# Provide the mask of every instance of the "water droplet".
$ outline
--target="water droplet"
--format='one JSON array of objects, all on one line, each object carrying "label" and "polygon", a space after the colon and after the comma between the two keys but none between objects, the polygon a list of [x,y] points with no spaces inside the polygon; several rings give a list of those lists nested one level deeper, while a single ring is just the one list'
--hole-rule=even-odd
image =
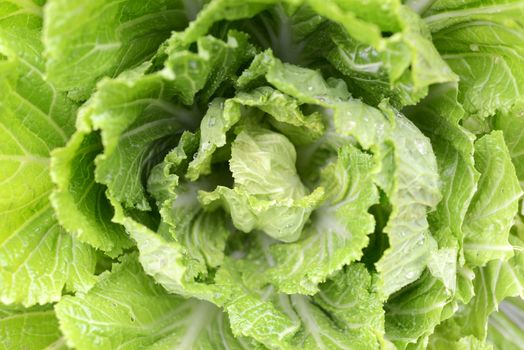
[{"label": "water droplet", "polygon": [[312,91],[313,89],[313,87],[312,86],[308,86],[307,90],[308,88],[308,91]]},{"label": "water droplet", "polygon": [[359,58],[360,58],[364,61],[368,61],[369,57],[369,50],[360,50],[358,53]]},{"label": "water droplet", "polygon": [[131,322],[135,322],[135,320],[136,320],[134,316],[131,316],[130,318]]},{"label": "water droplet", "polygon": [[210,117],[212,118],[209,118],[208,122],[208,126],[211,127],[215,126],[216,122],[216,119],[214,117]]},{"label": "water droplet", "polygon": [[231,36],[229,38],[228,36],[227,44],[231,47],[235,48],[238,47],[238,43],[236,39],[237,38],[235,38]]},{"label": "water droplet", "polygon": [[472,52],[473,50],[474,52],[479,51],[479,46],[476,44],[470,44],[470,46],[469,46]]},{"label": "water droplet", "polygon": [[416,274],[412,271],[411,271],[406,274],[406,278],[410,279],[414,277],[415,275]]},{"label": "water droplet", "polygon": [[209,141],[207,141],[203,143],[201,147],[201,150],[204,152],[208,150],[210,148],[211,144]]},{"label": "water droplet", "polygon": [[385,126],[383,125],[385,124],[379,124],[376,127],[376,131],[378,136],[383,135]]},{"label": "water droplet", "polygon": [[189,64],[190,68],[195,69],[196,69],[198,65],[197,66],[197,62],[193,61],[189,61]]},{"label": "water droplet", "polygon": [[415,140],[415,146],[417,150],[420,154],[425,155],[427,152],[425,143],[421,140]]}]

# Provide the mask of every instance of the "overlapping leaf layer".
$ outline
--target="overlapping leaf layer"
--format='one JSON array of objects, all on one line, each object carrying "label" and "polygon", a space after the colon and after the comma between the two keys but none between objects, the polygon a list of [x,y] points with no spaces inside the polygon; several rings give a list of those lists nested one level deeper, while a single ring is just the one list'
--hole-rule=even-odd
[{"label": "overlapping leaf layer", "polygon": [[524,2],[517,0],[462,1],[338,0],[162,0],[151,2],[136,0],[0,0],[0,349],[376,349],[521,349],[524,343],[524,226],[519,208],[524,178],[524,21]]}]

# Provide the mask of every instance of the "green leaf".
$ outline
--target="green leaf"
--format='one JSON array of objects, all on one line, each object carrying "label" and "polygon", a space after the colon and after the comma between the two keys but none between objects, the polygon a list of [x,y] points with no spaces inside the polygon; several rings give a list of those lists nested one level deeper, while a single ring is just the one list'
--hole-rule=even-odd
[{"label": "green leaf", "polygon": [[508,150],[504,142],[503,136],[500,131],[494,131],[475,142],[475,157],[476,167],[481,174],[478,185],[478,190],[473,198],[465,219],[464,228],[464,250],[466,261],[471,266],[484,266],[489,260],[509,258],[514,250],[508,242],[509,231],[513,223],[513,219],[517,213],[519,199],[522,193]]},{"label": "green leaf", "polygon": [[200,38],[207,34],[213,24],[222,20],[232,21],[244,18],[250,18],[270,5],[278,2],[275,0],[251,0],[247,1],[239,0],[217,0],[206,4],[196,17],[183,32],[175,32],[166,42],[162,50],[170,54],[183,48],[187,48],[191,43],[195,42]]},{"label": "green leaf", "polygon": [[520,68],[523,64],[524,52],[523,30],[519,22],[524,12],[524,4],[517,0],[497,0],[485,2],[474,2],[436,1],[428,11],[424,13],[425,20],[432,32],[433,42],[440,53],[455,73],[460,76],[459,87],[459,100],[464,106],[467,113],[484,117],[492,115],[497,111],[508,111],[520,98],[524,84],[524,76]]},{"label": "green leaf", "polygon": [[431,335],[435,327],[440,323],[444,308],[449,301],[450,295],[446,291],[444,284],[427,271],[418,280],[396,293],[392,295],[385,306],[386,314],[386,334],[388,339],[394,342],[399,349],[405,349],[409,343],[416,343],[419,338]]},{"label": "green leaf", "polygon": [[441,199],[439,188],[436,159],[429,141],[413,124],[402,115],[385,104],[381,105],[381,111],[356,100],[348,100],[348,94],[344,83],[339,80],[324,80],[318,71],[283,63],[276,59],[267,51],[259,55],[239,79],[243,86],[249,85],[257,77],[263,76],[276,88],[304,103],[314,104],[333,111],[332,116],[328,114],[327,118],[332,118],[333,131],[341,137],[352,136],[364,148],[374,152],[384,165],[375,182],[387,193],[392,206],[392,212],[385,230],[388,234],[390,246],[376,265],[384,280],[384,286],[387,296],[415,280],[423,273],[430,256],[437,248],[436,242],[430,235],[426,216],[428,209],[434,208]]},{"label": "green leaf", "polygon": [[380,46],[382,39],[381,30],[388,31],[395,31],[399,29],[399,24],[392,13],[399,8],[400,1],[387,1],[384,7],[380,6],[378,1],[365,2],[359,0],[347,2],[336,0],[323,3],[317,0],[307,1],[313,9],[319,14],[342,25],[347,32],[356,39],[366,44],[372,45],[376,47]]},{"label": "green leaf", "polygon": [[[377,270],[383,275],[385,292],[389,295],[415,280],[421,275],[429,261],[430,256],[436,251],[436,242],[430,234],[427,219],[428,208],[434,208],[441,199],[439,188],[436,160],[429,140],[408,120],[400,114],[396,114],[395,126],[392,132],[391,141],[394,145],[393,154],[394,169],[391,190],[385,190],[393,207],[387,224],[384,230],[388,235],[390,246],[376,264]],[[391,172],[388,168],[383,175],[387,177]]]},{"label": "green leaf", "polygon": [[518,350],[524,342],[524,300],[518,297],[513,297],[505,300],[500,304],[497,311],[490,315],[487,336],[490,343],[494,344],[495,348],[499,349]]},{"label": "green leaf", "polygon": [[200,125],[200,143],[198,151],[188,167],[186,177],[193,181],[197,180],[201,175],[206,175],[211,173],[212,157],[216,150],[226,145],[227,139],[226,134],[241,118],[240,105],[235,103],[233,99],[224,100],[220,98],[216,98],[210,103]]},{"label": "green leaf", "polygon": [[[213,75],[223,52],[241,57],[231,62],[230,68],[233,72],[249,56],[243,51],[247,45],[244,35],[232,32],[229,37],[235,39],[226,44],[211,37],[206,37],[199,40],[199,54],[186,51],[175,52],[167,61],[165,68],[159,72],[147,74],[150,64],[146,63],[136,69],[127,71],[114,79],[105,79],[99,83],[97,91],[79,112],[78,133],[86,135],[93,131],[100,130],[104,150],[96,159],[95,181],[107,186],[111,196],[129,208],[135,207],[141,210],[150,210],[150,205],[142,184],[142,176],[176,143],[177,135],[184,129],[194,129],[198,122],[197,111],[187,109],[178,103],[177,98],[183,103],[191,104],[196,93],[204,88],[207,82],[215,81],[226,78]],[[74,135],[77,141],[70,144],[72,148],[78,148],[82,141],[78,140],[83,137]],[[204,65],[207,69],[198,69]],[[76,152],[71,148],[70,154]]]},{"label": "green leaf", "polygon": [[270,116],[268,123],[292,141],[294,145],[309,144],[320,138],[325,130],[324,122],[320,114],[315,112],[306,115],[302,112],[300,104],[297,100],[267,86],[262,86],[247,93],[240,91],[234,99],[245,106],[256,107]]},{"label": "green leaf", "polygon": [[[376,301],[377,291],[376,280],[372,278],[362,265],[355,265],[337,274],[333,281],[321,286],[319,294],[313,298],[297,294],[293,295],[276,294],[272,287],[257,289],[250,288],[249,284],[257,278],[258,270],[239,261],[229,260],[217,274],[217,282],[231,290],[233,298],[225,303],[225,308],[230,316],[233,333],[237,335],[248,335],[272,348],[289,349],[367,349],[371,343],[375,347],[383,346],[387,343],[383,338],[383,311],[379,303],[373,303],[372,298]],[[370,306],[366,314],[354,315],[355,305]],[[354,281],[353,289],[341,288],[341,282]],[[333,310],[337,310],[332,317],[328,316]],[[357,325],[359,330],[354,330]]]},{"label": "green leaf", "polygon": [[[41,9],[36,6],[24,6],[6,2],[1,10],[0,29],[1,52],[8,59],[0,61],[0,89],[3,93],[0,97],[0,167],[2,171],[0,178],[0,214],[2,218],[0,226],[0,300],[5,304],[18,303],[28,306],[38,303],[42,304],[58,300],[65,286],[69,290],[87,290],[94,281],[95,255],[91,248],[80,243],[68,234],[59,226],[48,199],[53,187],[49,174],[50,152],[53,148],[61,146],[66,142],[73,129],[73,120],[76,106],[63,95],[57,92],[55,87],[44,80],[43,61],[41,54],[42,46],[39,41],[41,20],[38,14]],[[19,31],[20,23],[25,23]]]},{"label": "green leaf", "polygon": [[182,128],[190,127],[192,123],[192,115],[171,101],[174,92],[170,88],[170,82],[157,74],[143,75],[138,71],[136,75],[129,72],[115,79],[101,82],[96,93],[79,115],[88,123],[92,123],[92,129],[101,131],[104,150],[96,159],[95,181],[107,185],[110,195],[128,207],[136,207],[142,210],[149,210],[150,208],[142,182],[142,173],[152,166],[156,160],[173,141]]},{"label": "green leaf", "polygon": [[[231,31],[228,44],[211,37],[202,38],[199,42],[199,54],[183,50],[169,58],[165,69],[157,73],[145,74],[151,64],[145,64],[135,69],[127,71],[114,79],[105,79],[99,83],[97,91],[80,110],[76,132],[66,147],[54,153],[53,172],[58,188],[53,197],[58,216],[62,224],[82,240],[115,256],[131,244],[121,226],[110,222],[113,213],[105,197],[106,185],[109,195],[129,208],[135,207],[141,210],[150,210],[150,204],[143,183],[143,177],[158,160],[175,144],[182,129],[192,129],[197,123],[194,113],[176,103],[175,96],[190,104],[195,93],[203,88],[208,78],[213,80],[213,84],[229,77],[216,74],[215,69],[199,70],[194,59],[200,59],[202,64],[211,63],[215,64],[226,55],[234,55],[228,66],[232,72],[248,57],[249,53],[242,53],[247,44],[245,36]],[[99,129],[101,136],[101,145],[97,134]],[[93,172],[93,158],[97,168]],[[209,86],[206,91],[211,92],[214,88]],[[190,81],[182,79],[185,74]],[[201,82],[195,84],[194,78]],[[194,83],[193,88],[187,88]]]},{"label": "green leaf", "polygon": [[232,85],[238,69],[248,60],[254,56],[256,50],[247,42],[248,37],[243,33],[231,30],[227,34],[227,41],[223,41],[209,35],[199,38],[196,42],[198,53],[188,51],[186,47],[178,48],[170,52],[165,62],[165,67],[160,73],[172,82],[173,87],[182,103],[188,105],[192,104],[196,93],[202,90],[201,99],[205,102],[213,95],[218,88],[224,89],[228,84]]},{"label": "green leaf", "polygon": [[[321,187],[309,194],[307,189],[302,183],[295,169],[296,152],[292,143],[283,135],[261,128],[257,128],[252,130],[246,129],[238,135],[232,145],[232,156],[230,162],[230,167],[235,183],[233,189],[221,186],[211,193],[201,193],[199,197],[204,206],[212,209],[218,205],[222,205],[231,215],[234,225],[240,230],[247,233],[258,229],[279,240],[287,242],[297,241],[311,213],[317,206],[323,195]],[[279,217],[278,222],[273,219]]]},{"label": "green leaf", "polygon": [[475,269],[475,279],[473,282],[474,296],[468,304],[459,304],[459,308],[454,315],[443,323],[437,328],[435,337],[444,337],[450,340],[459,340],[462,336],[472,335],[482,341],[486,339],[488,324],[488,318],[491,313],[497,310],[499,303],[507,297],[518,296],[522,298],[524,291],[523,287],[524,285],[523,270],[524,264],[523,243],[517,238],[512,236],[511,240],[514,256],[508,260],[495,260],[491,261],[484,266]]},{"label": "green leaf", "polygon": [[[436,210],[428,214],[431,233],[436,239],[441,250],[437,253],[432,255],[433,269],[430,265],[432,273],[437,269],[441,274],[442,279],[448,289],[454,291],[457,284],[457,278],[462,279],[461,275],[457,276],[457,265],[461,267],[464,263],[462,246],[464,238],[463,226],[466,214],[477,188],[477,182],[480,175],[475,167],[473,135],[458,124],[465,114],[462,107],[457,101],[458,86],[454,84],[442,84],[431,88],[429,96],[418,105],[406,112],[416,124],[431,140],[433,149],[435,153],[441,182],[442,199],[437,206]],[[459,293],[456,297],[462,297],[462,289],[459,284]]]},{"label": "green leaf", "polygon": [[475,168],[474,155],[473,135],[458,124],[464,115],[464,110],[457,101],[457,95],[458,89],[456,84],[446,84],[436,86],[430,90],[430,95],[416,107],[410,110],[408,115],[416,124],[431,140],[432,146],[436,156],[442,187],[443,198],[438,205],[436,211],[429,214],[430,227],[440,246],[455,247],[461,247],[463,239],[462,225],[467,211],[477,187],[477,182],[480,175]]},{"label": "green leaf", "polygon": [[135,255],[123,256],[121,263],[113,265],[112,271],[104,273],[98,283],[86,294],[65,297],[55,306],[60,325],[70,345],[80,350],[87,349],[171,349],[215,349],[222,346],[237,349],[251,348],[252,341],[233,337],[230,331],[228,322],[218,308],[211,304],[166,293],[164,289],[156,284],[153,279],[145,275]]},{"label": "green leaf", "polygon": [[295,167],[296,153],[294,146],[287,138],[282,135],[263,128],[251,130],[247,129],[238,134],[232,145],[232,153],[230,161],[230,167],[235,183],[235,187],[244,190],[248,193],[263,198],[280,200],[288,198],[297,199],[306,195],[309,190],[302,184]]},{"label": "green leaf", "polygon": [[[52,198],[57,215],[63,225],[82,241],[116,256],[131,243],[121,226],[110,222],[113,212],[105,196],[106,191],[129,206],[137,206],[142,209],[149,209],[149,204],[142,182],[142,171],[148,167],[156,151],[160,151],[167,146],[158,140],[177,133],[182,126],[180,114],[186,112],[170,102],[168,93],[164,92],[167,82],[159,75],[143,75],[144,67],[129,72],[114,80],[104,80],[99,86],[98,92],[80,109],[77,124],[77,130],[65,147],[54,151],[53,156],[53,175],[57,188]],[[96,130],[102,128],[101,138]]]},{"label": "green leaf", "polygon": [[60,332],[57,318],[53,309],[50,305],[41,306],[37,306],[29,308],[24,308],[17,306],[8,306],[0,305],[0,349],[4,350],[17,349],[32,349],[36,350],[47,349],[51,350],[68,349],[65,345],[65,341]]},{"label": "green leaf", "polygon": [[494,349],[489,343],[511,349],[520,337],[519,311],[504,307],[487,322],[505,298],[524,295],[523,218],[518,211],[521,197],[520,131],[524,7],[519,0],[284,0],[164,0],[145,4],[135,0],[96,0],[86,5],[58,0],[6,0],[0,6],[0,304],[0,324],[0,348],[157,349],[357,349]]},{"label": "green leaf", "polygon": [[44,40],[48,59],[46,69],[50,80],[61,90],[79,90],[84,95],[89,93],[99,79],[105,76],[115,76],[127,69],[140,64],[154,53],[159,45],[170,36],[171,31],[183,29],[187,23],[182,1],[169,1],[165,0],[148,3],[132,0],[116,2],[105,0],[91,1],[85,4],[61,0],[52,0],[47,2],[45,10]]},{"label": "green leaf", "polygon": [[162,162],[153,169],[148,181],[148,190],[157,200],[162,220],[156,232],[136,220],[126,212],[119,203],[115,202],[116,214],[114,220],[122,224],[136,243],[139,251],[139,259],[146,273],[154,277],[167,291],[185,296],[216,302],[222,291],[212,283],[212,274],[223,262],[225,245],[230,232],[226,225],[225,217],[221,211],[210,213],[204,212],[197,198],[197,190],[213,188],[213,181],[205,177],[196,182],[189,183],[180,178],[182,170],[187,167],[188,160],[198,147],[198,137],[186,131],[181,138],[179,145],[169,153]]},{"label": "green leaf", "polygon": [[[234,21],[246,18],[251,19],[241,22],[239,28],[247,31],[264,47],[273,47],[279,56],[287,61],[310,64],[326,57],[333,66],[347,76],[355,88],[357,94],[363,95],[377,104],[384,97],[392,97],[397,105],[414,104],[427,93],[427,88],[431,84],[458,80],[438,54],[431,42],[425,25],[416,14],[396,0],[388,1],[320,1],[316,0],[302,1],[286,1],[280,4],[273,0],[252,0],[248,2],[235,0],[212,1],[183,32],[173,34],[164,50],[168,53],[186,47],[213,29],[212,25],[222,20]],[[380,32],[389,32],[388,37]]]},{"label": "green leaf", "polygon": [[524,139],[521,133],[524,127],[524,118],[522,118],[522,105],[516,105],[512,110],[506,113],[504,112],[497,113],[492,122],[494,129],[503,131],[504,140],[506,144],[519,181],[524,181]]},{"label": "green leaf", "polygon": [[380,293],[379,282],[376,274],[369,273],[362,264],[355,263],[348,266],[321,286],[320,292],[313,297],[313,301],[325,311],[330,313],[338,326],[344,329],[351,341],[352,348],[359,349],[365,349],[370,347],[379,348],[387,348],[387,342],[384,338],[384,312]]},{"label": "green leaf", "polygon": [[[353,1],[352,6],[342,1],[333,1],[338,4],[338,11],[334,5],[327,17],[340,23],[341,27],[333,26],[327,30],[329,40],[319,36],[323,45],[318,47],[320,51],[334,67],[347,77],[351,87],[357,95],[362,96],[373,104],[377,104],[384,98],[391,98],[392,104],[398,107],[415,104],[427,94],[428,88],[431,84],[456,81],[457,77],[442,59],[428,37],[425,24],[409,9],[401,5],[399,1],[377,2],[371,1]],[[343,16],[356,12],[379,24],[381,32],[392,32],[391,36],[375,42],[369,39],[374,36],[367,30],[363,30],[359,36],[353,35],[354,30],[350,22]],[[322,13],[322,7],[329,9],[320,1],[315,1],[317,10]]]},{"label": "green leaf", "polygon": [[[231,325],[232,331],[235,336],[246,336],[254,339],[262,343],[270,348],[293,349],[288,343],[290,338],[297,330],[299,326],[299,321],[288,316],[286,309],[282,310],[280,306],[267,299],[269,299],[273,293],[273,289],[269,286],[266,291],[268,297],[262,297],[264,290],[258,290],[253,288],[243,281],[242,273],[245,268],[240,261],[235,261],[227,258],[217,273],[215,280],[221,289],[229,291],[221,302],[225,311],[227,312]],[[285,302],[290,303],[286,299]]]},{"label": "green leaf", "polygon": [[[241,114],[242,107],[255,107],[269,115],[268,122],[296,145],[311,143],[319,138],[324,130],[324,126],[321,116],[315,112],[308,115],[304,115],[298,102],[294,99],[268,86],[262,86],[248,92],[239,91],[235,97],[226,100],[219,98],[213,100],[210,104],[205,116],[202,120],[200,127],[201,138],[199,150],[196,156],[190,164],[186,175],[189,179],[194,181],[201,175],[209,174],[211,170],[212,156],[216,150],[226,145],[227,133],[241,118],[245,117],[247,113]],[[251,113],[250,117],[256,113]]]},{"label": "green leaf", "polygon": [[237,70],[255,55],[256,51],[254,47],[248,41],[249,37],[245,34],[231,29],[227,34],[226,41],[216,39],[211,36],[207,36],[202,38],[197,41],[197,47],[200,54],[204,57],[208,55],[208,61],[205,65],[209,67],[210,72],[202,93],[201,99],[206,101],[217,92],[222,92],[229,86],[233,86],[237,77]]},{"label": "green leaf", "polygon": [[369,207],[378,201],[377,190],[373,181],[377,166],[372,157],[352,147],[348,146],[340,149],[337,162],[326,167],[322,173],[321,184],[327,189],[327,199],[314,213],[311,218],[311,222],[305,227],[303,236],[299,241],[289,244],[277,243],[268,246],[273,262],[264,273],[265,277],[282,292],[289,293],[313,294],[318,291],[318,284],[347,264],[358,259],[362,256],[362,250],[368,243],[367,235],[373,230],[374,219],[368,212]]},{"label": "green leaf", "polygon": [[493,311],[497,310],[499,303],[507,297],[514,296],[524,297],[524,276],[523,272],[524,268],[524,254],[522,253],[523,245],[517,238],[512,241],[514,249],[514,256],[506,262],[499,260],[491,261],[484,267],[479,268],[476,272],[476,278],[474,282],[475,296],[469,304],[462,311],[458,313],[458,324],[463,326],[463,332],[472,334],[476,336],[480,339],[485,339],[488,317]]},{"label": "green leaf", "polygon": [[[284,200],[272,199],[268,200],[264,199],[259,199],[254,195],[240,189],[231,189],[227,187],[221,186],[212,192],[203,192],[199,193],[199,198],[203,206],[208,210],[213,210],[220,206],[230,213],[235,227],[241,231],[247,233],[257,230],[262,230],[270,236],[280,241],[287,242],[293,242],[300,238],[303,228],[312,212],[319,204],[322,200],[323,196],[323,192],[322,188],[318,188],[313,192],[306,196],[295,200],[291,199]],[[280,217],[279,221],[274,220],[275,217]]]},{"label": "green leaf", "polygon": [[472,1],[460,2],[452,0],[435,0],[424,13],[425,20],[432,29],[439,30],[448,26],[466,21],[475,21],[492,20],[496,21],[505,19],[509,20],[508,25],[512,25],[511,20],[519,18],[519,11],[523,8],[523,4],[516,0],[492,0],[484,3]]},{"label": "green leaf", "polygon": [[115,224],[111,222],[114,212],[109,202],[105,197],[106,188],[95,182],[94,174],[95,168],[94,159],[102,150],[102,145],[98,134],[90,134],[84,135],[80,128],[64,148],[56,149],[52,152],[51,167],[51,175],[54,182],[57,186],[51,195],[51,201],[61,225],[79,240],[104,251],[113,256],[120,254],[124,248],[129,247],[131,243],[122,226]]},{"label": "green leaf", "polygon": [[[224,224],[224,217],[216,213],[204,214],[200,211],[191,212],[191,216],[186,216],[183,221],[176,222],[176,239],[171,238],[153,231],[129,217],[124,217],[117,208],[117,221],[123,224],[136,243],[140,254],[139,259],[146,273],[154,277],[155,281],[159,283],[170,292],[179,294],[186,297],[193,297],[217,303],[217,298],[223,293],[228,294],[211,283],[207,283],[206,279],[211,279],[211,270],[222,262],[224,245],[229,233]],[[175,206],[182,202],[183,192],[179,191],[179,202],[171,201]],[[198,250],[192,249],[201,241],[207,243],[203,246],[198,245]]]},{"label": "green leaf", "polygon": [[431,337],[428,345],[428,349],[435,350],[444,348],[452,350],[493,350],[493,348],[490,344],[483,342],[472,336],[461,337],[459,340],[450,340],[443,337]]}]

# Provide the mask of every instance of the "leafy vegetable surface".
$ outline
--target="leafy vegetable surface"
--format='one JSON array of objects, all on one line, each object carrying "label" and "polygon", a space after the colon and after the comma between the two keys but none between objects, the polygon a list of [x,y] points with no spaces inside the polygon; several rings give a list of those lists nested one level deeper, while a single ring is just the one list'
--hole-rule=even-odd
[{"label": "leafy vegetable surface", "polygon": [[122,1],[10,0],[0,1],[0,339],[0,349],[417,349],[520,349],[524,347],[524,229],[521,202],[523,177],[524,2],[517,0],[464,1],[452,0],[200,0]]}]

